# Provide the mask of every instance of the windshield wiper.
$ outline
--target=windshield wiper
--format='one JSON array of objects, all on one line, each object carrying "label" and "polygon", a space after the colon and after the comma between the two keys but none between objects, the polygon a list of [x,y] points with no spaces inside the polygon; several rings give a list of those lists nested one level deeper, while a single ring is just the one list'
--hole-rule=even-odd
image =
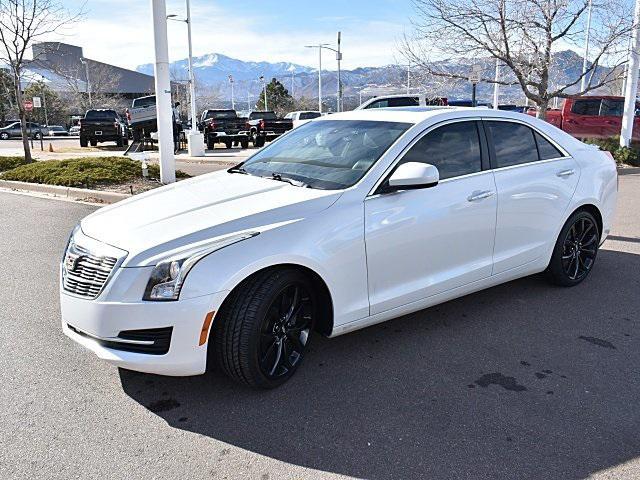
[{"label": "windshield wiper", "polygon": [[300,187],[309,187],[309,185],[301,181],[296,180],[288,177],[284,177],[280,174],[276,172],[272,173],[271,177],[266,176],[262,178],[269,178],[278,181],[289,183],[292,185]]},{"label": "windshield wiper", "polygon": [[244,162],[241,163],[227,170],[230,173],[237,173],[249,175],[249,172],[245,169],[243,167]]}]

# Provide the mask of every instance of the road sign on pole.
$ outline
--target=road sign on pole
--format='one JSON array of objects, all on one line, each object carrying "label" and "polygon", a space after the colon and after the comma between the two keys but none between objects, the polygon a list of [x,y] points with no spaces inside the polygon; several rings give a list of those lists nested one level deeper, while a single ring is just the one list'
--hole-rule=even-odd
[{"label": "road sign on pole", "polygon": [[33,97],[32,101],[34,109],[35,108],[40,108],[42,107],[41,98],[39,97]]},{"label": "road sign on pole", "polygon": [[470,73],[468,78],[470,83],[475,84],[479,83],[481,81],[482,67],[479,65],[474,65]]},{"label": "road sign on pole", "polygon": [[23,104],[25,111],[30,112],[32,111],[34,106],[32,101],[30,100],[24,100]]}]

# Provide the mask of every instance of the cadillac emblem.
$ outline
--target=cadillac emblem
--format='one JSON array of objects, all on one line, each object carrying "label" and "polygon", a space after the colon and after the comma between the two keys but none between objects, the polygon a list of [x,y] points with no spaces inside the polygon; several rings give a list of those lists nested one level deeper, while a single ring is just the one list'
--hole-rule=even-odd
[{"label": "cadillac emblem", "polygon": [[70,253],[67,253],[65,260],[65,266],[67,271],[72,273],[75,269],[77,265],[79,259],[79,255],[75,255]]}]

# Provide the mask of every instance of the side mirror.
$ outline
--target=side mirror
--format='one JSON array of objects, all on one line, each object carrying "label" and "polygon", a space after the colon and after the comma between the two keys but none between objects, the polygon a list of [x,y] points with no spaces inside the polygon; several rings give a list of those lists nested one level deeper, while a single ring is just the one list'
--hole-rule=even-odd
[{"label": "side mirror", "polygon": [[426,188],[432,187],[438,184],[439,180],[439,171],[434,165],[418,162],[409,162],[399,166],[393,173],[389,179],[386,191],[391,191]]}]

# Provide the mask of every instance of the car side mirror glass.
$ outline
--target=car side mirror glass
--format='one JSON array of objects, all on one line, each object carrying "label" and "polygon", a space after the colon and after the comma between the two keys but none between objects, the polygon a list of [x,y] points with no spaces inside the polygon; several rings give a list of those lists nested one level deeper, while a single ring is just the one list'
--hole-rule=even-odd
[{"label": "car side mirror glass", "polygon": [[399,166],[392,174],[388,181],[387,191],[392,191],[413,189],[428,188],[437,185],[439,181],[439,171],[434,165],[418,162],[408,162]]}]

